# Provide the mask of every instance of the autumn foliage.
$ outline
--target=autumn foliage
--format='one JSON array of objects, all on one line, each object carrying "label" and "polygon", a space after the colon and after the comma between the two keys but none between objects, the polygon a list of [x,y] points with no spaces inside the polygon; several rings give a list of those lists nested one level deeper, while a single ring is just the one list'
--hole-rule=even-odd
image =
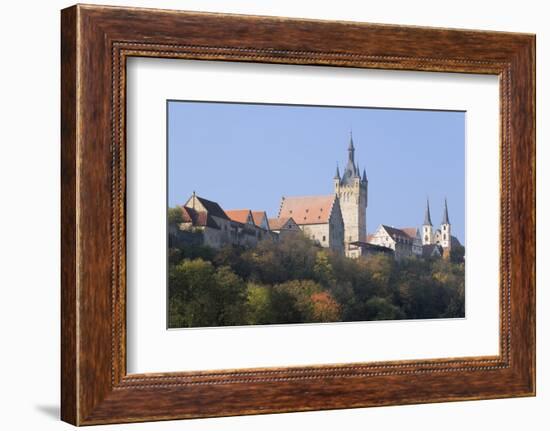
[{"label": "autumn foliage", "polygon": [[189,246],[169,249],[169,327],[184,327],[277,324],[352,321],[410,319],[448,318],[464,316],[464,264],[439,259],[431,260],[412,258],[397,262],[390,256],[380,255],[351,259],[329,252],[299,234],[276,243],[267,240],[250,249],[229,246],[216,250],[202,246]]}]

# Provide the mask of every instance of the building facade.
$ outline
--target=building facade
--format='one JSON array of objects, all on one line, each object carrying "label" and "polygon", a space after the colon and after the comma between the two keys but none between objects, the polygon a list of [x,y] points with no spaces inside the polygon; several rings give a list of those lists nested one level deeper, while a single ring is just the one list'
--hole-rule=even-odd
[{"label": "building facade", "polygon": [[218,249],[226,245],[232,245],[248,247],[255,247],[260,241],[267,240],[273,241],[278,239],[278,235],[270,230],[267,216],[265,211],[252,211],[248,209],[224,211],[218,203],[206,199],[197,195],[193,192],[192,196],[180,207],[182,219],[178,226],[169,226],[169,232],[173,242],[179,243],[183,242],[189,244],[199,244]]},{"label": "building facade", "polygon": [[442,254],[444,258],[450,258],[451,250],[453,244],[459,243],[456,237],[452,236],[451,225],[449,218],[447,200],[445,197],[442,221],[439,228],[434,230],[431,219],[429,200],[426,201],[426,207],[423,226],[422,227],[422,245],[436,245],[442,248]]},{"label": "building facade", "polygon": [[298,225],[292,217],[286,218],[275,218],[269,219],[269,224],[271,231],[278,235],[280,240],[284,238],[291,235],[301,234],[302,232]]},{"label": "building facade", "polygon": [[344,222],[342,216],[339,199],[336,195],[327,195],[325,196],[294,196],[282,198],[278,215],[278,219],[287,219],[292,218],[296,224],[306,236],[321,246],[328,248],[340,254],[344,254]]},{"label": "building facade", "polygon": [[339,198],[344,224],[344,242],[345,252],[348,257],[358,257],[358,252],[356,246],[351,246],[351,243],[366,242],[367,222],[366,212],[368,204],[368,181],[365,168],[363,170],[362,177],[358,163],[355,160],[355,149],[352,135],[350,133],[350,139],[348,149],[348,160],[343,174],[341,177],[338,166],[334,178],[334,193]]},{"label": "building facade", "polygon": [[398,228],[386,225],[380,225],[373,234],[367,235],[368,180],[365,169],[361,172],[355,157],[355,146],[351,133],[348,147],[347,163],[341,176],[338,165],[333,180],[333,194],[313,196],[290,196],[282,197],[276,218],[269,219],[265,211],[253,211],[249,209],[228,210],[224,211],[217,203],[198,196],[194,193],[181,208],[183,220],[178,229],[187,232],[187,238],[197,241],[189,235],[200,233],[204,244],[216,248],[229,244],[251,247],[266,239],[277,241],[288,235],[301,232],[319,245],[351,258],[382,253],[392,255],[397,259],[415,256],[429,258],[441,256],[450,258],[452,248],[462,246],[457,238],[452,235],[447,202],[445,198],[442,221],[438,229],[434,229],[431,218],[429,201],[427,199],[423,225],[419,227],[406,227]]},{"label": "building facade", "polygon": [[397,228],[384,225],[380,225],[374,233],[368,236],[367,241],[368,243],[390,248],[394,251],[394,255],[396,259],[400,259],[413,256],[427,258],[435,258],[442,257],[447,259],[450,258],[452,246],[457,247],[461,245],[458,239],[451,235],[451,224],[449,219],[447,201],[445,198],[442,222],[439,228],[434,230],[431,218],[429,201],[426,202],[426,206],[423,225],[419,228],[413,227]]}]

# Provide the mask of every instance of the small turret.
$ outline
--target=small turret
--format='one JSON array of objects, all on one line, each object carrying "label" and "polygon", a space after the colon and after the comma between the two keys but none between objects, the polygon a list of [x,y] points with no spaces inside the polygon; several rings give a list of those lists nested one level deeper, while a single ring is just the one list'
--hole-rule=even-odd
[{"label": "small turret", "polygon": [[338,179],[339,180],[341,179],[338,164],[336,168],[336,173],[334,177],[334,179]]}]

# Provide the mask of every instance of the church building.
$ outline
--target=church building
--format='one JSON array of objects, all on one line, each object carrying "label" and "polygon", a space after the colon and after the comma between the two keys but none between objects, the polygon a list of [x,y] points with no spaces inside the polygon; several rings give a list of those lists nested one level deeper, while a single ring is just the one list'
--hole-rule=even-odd
[{"label": "church building", "polygon": [[320,196],[294,196],[282,198],[278,216],[279,219],[288,219],[292,218],[305,235],[323,247],[328,248],[340,254],[344,254],[344,223],[339,200],[337,195],[322,195]]},{"label": "church building", "polygon": [[445,197],[442,221],[439,229],[433,230],[433,227],[430,213],[429,200],[427,200],[424,220],[422,227],[422,245],[437,245],[441,247],[443,257],[449,258],[453,243],[460,245],[458,239],[451,234],[451,226],[448,213],[447,199]]},{"label": "church building", "polygon": [[366,242],[366,213],[368,194],[368,182],[365,169],[361,177],[359,165],[355,161],[355,148],[351,134],[348,149],[348,160],[342,177],[337,166],[334,178],[334,193],[330,195],[314,196],[282,197],[278,218],[285,218],[292,217],[306,235],[323,246],[344,254],[349,257],[358,257],[361,253],[361,249],[352,244],[359,242]]}]

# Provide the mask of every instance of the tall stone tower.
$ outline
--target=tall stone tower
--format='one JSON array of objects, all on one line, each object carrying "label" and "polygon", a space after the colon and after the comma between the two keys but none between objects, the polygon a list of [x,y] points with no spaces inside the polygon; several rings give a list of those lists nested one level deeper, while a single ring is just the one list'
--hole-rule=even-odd
[{"label": "tall stone tower", "polygon": [[365,169],[361,178],[361,176],[358,163],[356,164],[354,156],[355,150],[352,136],[350,132],[350,140],[348,148],[348,162],[341,178],[338,166],[334,179],[335,193],[339,198],[341,210],[344,222],[344,231],[345,235],[344,239],[346,254],[348,254],[348,243],[358,241],[366,242],[366,210],[368,203],[368,182]]},{"label": "tall stone tower", "polygon": [[449,220],[447,203],[447,199],[445,197],[443,216],[441,224],[441,245],[444,250],[444,255],[450,253],[451,243],[451,225]]},{"label": "tall stone tower", "polygon": [[433,239],[433,227],[431,219],[429,204],[428,198],[426,202],[426,207],[423,225],[422,226],[422,245],[428,245],[432,243]]}]

